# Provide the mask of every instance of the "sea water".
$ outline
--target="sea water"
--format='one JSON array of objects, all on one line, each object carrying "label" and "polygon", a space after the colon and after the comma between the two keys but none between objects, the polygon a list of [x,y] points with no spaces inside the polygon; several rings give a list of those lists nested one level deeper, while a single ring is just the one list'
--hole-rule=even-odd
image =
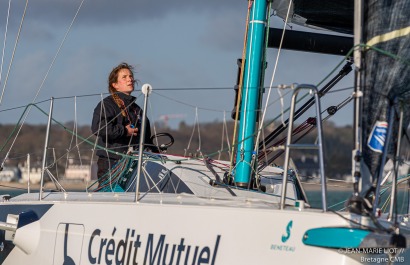
[{"label": "sea water", "polygon": [[[352,194],[351,190],[345,189],[347,190],[328,190],[326,199],[327,203],[328,209],[338,211],[344,209],[346,205],[347,200],[349,199]],[[408,196],[407,191],[399,190],[397,194],[397,209],[398,213],[402,214],[408,212]],[[322,208],[322,204],[321,191],[319,190],[309,190],[311,191],[306,191],[306,195],[310,204],[312,208]],[[390,207],[390,198],[387,193],[386,193],[381,196],[381,205],[383,212],[387,212]]]}]

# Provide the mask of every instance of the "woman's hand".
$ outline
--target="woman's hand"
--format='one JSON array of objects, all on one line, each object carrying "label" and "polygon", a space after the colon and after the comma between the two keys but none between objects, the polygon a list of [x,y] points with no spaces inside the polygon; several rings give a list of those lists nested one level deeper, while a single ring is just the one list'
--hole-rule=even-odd
[{"label": "woman's hand", "polygon": [[132,128],[130,124],[126,126],[125,127],[127,131],[127,136],[136,136],[138,132],[138,128]]}]

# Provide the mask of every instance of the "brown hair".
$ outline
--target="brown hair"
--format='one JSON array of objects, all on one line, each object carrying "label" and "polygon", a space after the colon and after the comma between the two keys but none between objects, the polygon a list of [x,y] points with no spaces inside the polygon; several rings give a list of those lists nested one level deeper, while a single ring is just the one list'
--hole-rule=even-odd
[{"label": "brown hair", "polygon": [[[128,69],[132,74],[134,77],[134,73],[133,71],[134,67],[124,62],[123,62],[111,70],[108,79],[108,90],[116,103],[121,110],[122,116],[126,116],[124,103],[119,97],[117,94],[117,90],[112,86],[112,84],[117,82],[118,80],[118,73],[123,69]],[[134,80],[138,85],[138,80],[134,79]]]}]

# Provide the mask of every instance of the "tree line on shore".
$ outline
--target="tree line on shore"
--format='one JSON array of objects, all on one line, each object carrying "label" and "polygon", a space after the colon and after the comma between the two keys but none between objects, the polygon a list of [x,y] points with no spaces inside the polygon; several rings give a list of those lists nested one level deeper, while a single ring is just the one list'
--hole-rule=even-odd
[{"label": "tree line on shore", "polygon": [[[154,132],[166,132],[172,135],[175,141],[173,145],[168,149],[166,153],[187,156],[208,156],[214,159],[229,160],[230,149],[233,145],[232,138],[234,131],[234,121],[225,123],[219,122],[204,123],[195,125],[189,125],[184,122],[180,123],[178,128],[161,127],[157,124]],[[63,126],[53,125],[50,134],[49,140],[48,159],[57,165],[63,166],[67,164],[69,159],[72,163],[89,163],[90,159],[96,160],[93,143],[95,142],[95,137],[91,132],[89,125],[85,126],[75,126],[71,121]],[[14,142],[16,131],[15,125],[5,124],[0,124],[0,158],[2,162],[13,144],[5,165],[15,165],[25,162],[29,153],[33,165],[41,162],[43,153],[46,130],[46,125],[25,124]],[[327,121],[324,125],[324,147],[326,170],[327,175],[337,178],[350,173],[351,169],[352,137],[353,131],[351,126],[339,127]],[[300,141],[313,143],[316,138],[316,131],[308,134]],[[296,151],[291,155],[295,157],[308,156],[315,156],[311,152],[306,154],[301,151]],[[271,125],[264,129],[261,139],[275,127]],[[170,141],[166,136],[158,139],[160,144]],[[282,165],[284,159],[280,157],[273,162],[278,165]],[[283,132],[278,138],[286,137]]]}]

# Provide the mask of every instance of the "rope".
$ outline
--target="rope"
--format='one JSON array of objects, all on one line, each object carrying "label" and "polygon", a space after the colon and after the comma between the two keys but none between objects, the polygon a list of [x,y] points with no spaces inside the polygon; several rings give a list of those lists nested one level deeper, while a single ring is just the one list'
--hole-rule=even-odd
[{"label": "rope", "polygon": [[[403,60],[399,57],[396,56],[388,53],[386,52],[382,52],[387,55],[395,58],[405,63],[408,61]],[[198,131],[199,129],[199,124],[198,126]],[[373,48],[372,46],[371,48],[372,50]],[[20,123],[21,118],[19,121]],[[104,149],[103,147],[100,148]],[[376,50],[378,49],[374,49],[375,50]],[[80,144],[76,145],[77,146]],[[28,107],[27,105],[26,107]],[[111,149],[110,151],[112,151]],[[74,133],[75,135],[75,132]]]},{"label": "rope", "polygon": [[[256,136],[254,148],[254,154],[258,154],[257,153],[259,146],[258,144],[263,126],[267,108],[271,92],[272,84],[276,71],[277,63],[275,63],[275,65],[272,80],[270,86],[268,90],[268,96],[266,102],[264,111],[262,113],[262,117],[259,117],[259,127],[256,133]],[[263,64],[261,65],[265,65],[266,59],[266,51],[268,44],[268,38],[266,37],[265,40],[265,46],[264,51]],[[265,35],[268,36],[270,27],[270,19],[267,19],[268,22]],[[253,155],[252,158],[251,164],[251,168],[253,168],[255,163],[256,163],[256,155]],[[270,18],[271,3],[270,1],[268,11],[267,18]],[[281,51],[282,39],[279,47],[278,54],[277,58],[278,58]],[[265,71],[262,71],[262,75],[261,82],[264,83],[264,76]],[[283,33],[282,38],[285,37]],[[291,0],[290,2],[289,6],[291,4]]]},{"label": "rope", "polygon": [[[289,15],[291,6],[292,5],[292,1],[289,1],[289,4],[283,29],[279,47],[278,50],[278,54],[276,58],[273,75],[271,80],[270,87],[272,86],[275,77],[278,61],[279,61],[279,57],[281,52],[281,48],[283,43],[285,33]],[[281,114],[282,112],[281,120],[283,125],[285,125],[284,122],[284,105],[283,96],[280,90],[279,87],[277,91],[280,97],[281,107]]]},{"label": "rope", "polygon": [[201,144],[201,137],[199,123],[198,113],[196,110],[196,119],[198,134],[198,142],[199,140],[197,152],[202,153]]},{"label": "rope", "polygon": [[[248,102],[249,92],[250,94],[250,89],[247,89],[246,91],[245,98],[245,102]],[[254,26],[256,24],[252,23],[252,25],[250,29],[251,31],[250,35],[252,35],[253,34]],[[246,117],[247,112],[243,112],[243,121],[247,120],[247,115]],[[246,79],[248,83],[250,80],[250,72],[248,69],[247,73],[248,73],[247,79]],[[253,39],[251,38],[250,42],[250,46],[249,50],[251,50],[253,45]],[[241,139],[244,139],[245,137],[245,130],[243,130],[242,133]],[[253,7],[252,12],[253,12],[252,16],[254,19],[256,11]],[[247,83],[245,86],[249,88],[250,88],[250,85]],[[250,68],[250,64],[248,62],[247,67]],[[252,61],[250,57],[248,61]],[[247,56],[250,56],[250,54],[247,54]],[[242,143],[237,143],[240,144]],[[248,59],[247,57],[246,59]],[[248,137],[247,139],[249,139]]]},{"label": "rope", "polygon": [[[175,102],[179,103],[183,105],[188,106],[194,109],[207,110],[207,111],[220,112],[222,113],[227,110],[221,109],[214,109],[202,107],[196,106],[179,100],[166,96],[156,92],[152,91],[152,94],[155,94],[162,97]],[[188,90],[200,90],[196,88],[195,88],[191,88]],[[208,90],[210,88],[205,88],[205,90]],[[230,89],[232,89],[231,87]]]},{"label": "rope", "polygon": [[[257,131],[256,132],[256,137],[255,141],[254,150],[251,161],[251,168],[254,168],[256,161],[257,156],[256,155],[259,147],[258,143],[260,138],[260,135],[262,130],[267,107],[269,96],[266,102],[265,109],[262,114],[262,117],[259,116],[259,127]],[[272,3],[270,2],[269,1],[269,6],[268,8],[269,12],[267,12],[266,16],[267,23],[265,36],[265,46],[263,52],[263,60],[262,67],[264,67],[266,62],[266,51],[268,47],[268,40],[270,25],[270,13],[272,9],[271,7]],[[263,69],[261,76],[261,81],[263,85],[264,83],[265,75],[265,71]],[[262,94],[261,92],[260,100],[259,104],[262,104]],[[270,88],[268,94],[270,95],[271,90]]]},{"label": "rope", "polygon": [[[22,17],[19,28],[16,38],[15,44],[13,50],[8,69],[3,87],[2,93],[0,97],[0,104],[1,104],[5,90],[10,72],[14,58],[17,47],[17,45],[19,41],[20,35],[24,20],[28,4],[28,0],[26,0],[26,2]],[[8,18],[7,19],[8,21]]]},{"label": "rope", "polygon": [[[304,131],[306,131],[300,137],[296,139],[293,143],[297,142],[304,137],[314,129],[316,128],[316,117],[311,117],[306,120],[300,125],[293,130],[292,135],[293,136],[294,136]],[[278,149],[277,147],[284,144],[287,138],[287,136],[286,136],[281,139],[273,144],[269,146],[265,149],[266,151],[262,154],[261,154],[259,158],[261,159],[261,156],[265,156],[265,157]],[[267,164],[263,165],[260,166],[258,170],[261,171],[269,162],[269,161],[273,161],[277,159],[280,155],[282,155],[284,151],[283,148],[280,148],[280,151],[270,159]],[[353,98],[352,96],[351,96],[346,99],[342,101],[338,106],[337,104],[337,110],[339,110],[348,104]],[[325,121],[335,114],[330,114],[323,118],[323,121]],[[323,110],[321,114],[325,113],[328,109],[324,110]]]},{"label": "rope", "polygon": [[195,121],[194,123],[192,132],[186,150],[185,148],[184,156],[187,156],[187,151],[189,151],[191,142],[192,142],[193,137],[195,130],[195,126],[197,126],[198,132],[199,143],[198,148],[196,151],[199,152],[201,152],[201,141],[199,125],[198,114],[198,110],[196,109]]},{"label": "rope", "polygon": [[[5,51],[7,40],[7,36],[9,20],[11,5],[11,0],[9,0],[8,7],[6,22],[4,38],[2,53],[2,55],[0,67],[0,83],[1,85],[2,75],[4,61]],[[3,88],[2,95],[4,94],[4,90]],[[0,103],[1,105],[1,100],[2,96],[0,99]]]},{"label": "rope", "polygon": [[254,1],[248,0],[248,10],[247,14],[245,31],[244,36],[242,55],[241,67],[241,71],[238,88],[237,100],[236,105],[235,120],[233,136],[232,141],[232,151],[230,155],[230,164],[229,175],[231,175],[232,171],[232,167],[235,154],[236,138],[239,116],[239,110],[241,102],[243,83],[243,71],[245,64],[245,59],[247,44],[247,38],[249,27],[249,23],[250,11]]},{"label": "rope", "polygon": [[221,159],[221,153],[223,152],[224,148],[224,138],[226,137],[227,146],[228,150],[228,154],[230,157],[231,153],[231,148],[229,140],[229,135],[226,120],[226,112],[224,112],[224,117],[222,129],[222,134],[221,149],[217,152],[219,153],[218,160]]},{"label": "rope", "polygon": [[[31,107],[37,98],[39,94],[52,67],[61,49],[76,18],[79,12],[84,1],[85,0],[82,0],[72,21],[66,33],[50,66],[38,90],[35,96],[32,101],[32,104],[27,105],[25,110],[24,111],[25,115],[24,118],[20,116],[19,123],[22,118],[23,118],[23,122],[21,124],[20,128],[19,128],[14,140],[13,141],[8,152],[8,154],[13,147],[17,138],[30,111]],[[27,0],[23,15],[22,22],[21,20],[18,36],[19,36],[22,26],[28,3],[28,0]],[[14,49],[12,58],[14,58],[14,55],[17,44],[17,40]],[[7,76],[8,77],[11,68],[11,64],[10,62],[8,73]],[[29,107],[28,111],[26,113],[27,107]],[[3,162],[7,159],[7,155]],[[6,86],[6,82],[5,81],[4,87]],[[0,102],[1,104],[1,100],[0,98]]]}]

